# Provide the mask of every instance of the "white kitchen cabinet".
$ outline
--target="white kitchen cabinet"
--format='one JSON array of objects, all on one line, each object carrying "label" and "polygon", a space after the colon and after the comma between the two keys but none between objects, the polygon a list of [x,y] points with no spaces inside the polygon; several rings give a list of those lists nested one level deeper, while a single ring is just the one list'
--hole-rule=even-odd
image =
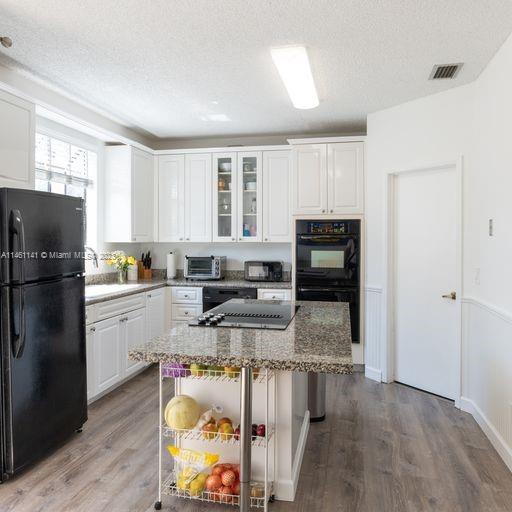
[{"label": "white kitchen cabinet", "polygon": [[188,321],[198,316],[202,313],[202,305],[194,304],[172,304],[172,315],[171,317],[173,322],[180,321]]},{"label": "white kitchen cabinet", "polygon": [[263,151],[263,242],[291,242],[291,214],[290,201],[291,171],[290,150],[285,150],[281,151]]},{"label": "white kitchen cabinet", "polygon": [[262,242],[262,152],[255,151],[253,152],[238,152],[238,182],[237,186],[238,190],[237,206],[238,214],[238,241],[251,242]]},{"label": "white kitchen cabinet", "polygon": [[27,101],[0,90],[0,186],[33,189],[35,177],[35,105]]},{"label": "white kitchen cabinet", "polygon": [[211,153],[207,154],[167,155],[160,156],[158,161],[159,217],[159,242],[212,242],[212,180]]},{"label": "white kitchen cabinet", "polygon": [[185,224],[185,241],[190,242],[212,242],[212,178],[211,153],[205,154],[189,154],[185,155],[185,212],[184,216]]},{"label": "white kitchen cabinet", "polygon": [[105,242],[148,242],[153,240],[153,213],[154,173],[153,156],[136,148],[126,145],[106,146],[105,154]]},{"label": "white kitchen cabinet", "polygon": [[322,214],[327,212],[327,146],[324,144],[307,144],[295,146],[292,151],[293,181],[292,185],[293,205],[293,210],[294,214]]},{"label": "white kitchen cabinet", "polygon": [[96,395],[105,391],[122,379],[121,354],[121,340],[120,317],[113,317],[94,324],[95,330],[93,337],[94,381],[94,394]]},{"label": "white kitchen cabinet", "polygon": [[96,326],[92,325],[88,325],[86,328],[86,359],[87,373],[87,399],[90,400],[96,395],[95,366],[94,361],[94,339],[96,328]]},{"label": "white kitchen cabinet", "polygon": [[145,362],[129,359],[128,354],[131,350],[142,346],[147,342],[146,319],[146,309],[138,309],[127,313],[120,318],[121,353],[122,357],[121,365],[122,369],[122,378],[128,377],[145,367]]},{"label": "white kitchen cabinet", "polygon": [[147,333],[146,337],[148,341],[164,333],[165,329],[165,291],[164,287],[159,289],[152,290],[146,293],[146,327]]},{"label": "white kitchen cabinet", "polygon": [[159,215],[159,226],[158,230],[160,242],[176,242],[183,241],[185,237],[185,222],[184,218],[185,210],[185,155],[161,155],[158,160],[158,181],[159,203],[158,207]]},{"label": "white kitchen cabinet", "polygon": [[263,300],[280,300],[287,301],[291,300],[291,289],[258,289],[258,299]]},{"label": "white kitchen cabinet", "polygon": [[235,242],[237,238],[238,220],[237,202],[238,164],[237,153],[217,153],[213,154],[213,241],[218,242]]},{"label": "white kitchen cabinet", "polygon": [[364,142],[340,142],[327,144],[310,144],[298,145],[293,148],[293,193],[293,214],[356,214],[363,213],[364,207],[363,201],[364,193]]},{"label": "white kitchen cabinet", "polygon": [[354,143],[340,143],[328,144],[327,150],[328,186],[328,205],[329,213],[363,213],[364,178],[363,167],[363,143],[356,142]]}]

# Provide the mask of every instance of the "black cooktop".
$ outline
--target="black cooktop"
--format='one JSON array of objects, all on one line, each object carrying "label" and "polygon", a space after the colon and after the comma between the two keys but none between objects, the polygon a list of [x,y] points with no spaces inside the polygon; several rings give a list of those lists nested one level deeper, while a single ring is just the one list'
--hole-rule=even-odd
[{"label": "black cooktop", "polygon": [[206,312],[190,321],[188,325],[192,326],[213,327],[219,326],[224,327],[250,328],[265,329],[275,329],[284,330],[288,325],[295,314],[299,306],[287,301],[281,301],[273,303],[268,303],[264,302],[260,303],[254,301],[247,303],[242,299],[233,299]]}]

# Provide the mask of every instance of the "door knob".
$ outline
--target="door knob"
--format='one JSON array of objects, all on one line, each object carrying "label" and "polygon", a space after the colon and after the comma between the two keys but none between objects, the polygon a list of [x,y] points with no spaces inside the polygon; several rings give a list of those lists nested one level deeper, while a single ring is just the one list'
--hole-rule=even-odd
[{"label": "door knob", "polygon": [[446,299],[456,300],[456,293],[457,292],[453,291],[448,294],[446,294],[442,295],[442,298],[448,298]]}]

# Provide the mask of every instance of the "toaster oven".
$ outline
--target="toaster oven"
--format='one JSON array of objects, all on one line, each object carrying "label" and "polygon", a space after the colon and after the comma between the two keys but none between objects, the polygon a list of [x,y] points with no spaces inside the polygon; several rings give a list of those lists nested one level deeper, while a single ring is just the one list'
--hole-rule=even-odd
[{"label": "toaster oven", "polygon": [[186,279],[199,280],[219,280],[225,278],[226,266],[226,256],[187,256],[186,254],[184,261],[184,276]]}]

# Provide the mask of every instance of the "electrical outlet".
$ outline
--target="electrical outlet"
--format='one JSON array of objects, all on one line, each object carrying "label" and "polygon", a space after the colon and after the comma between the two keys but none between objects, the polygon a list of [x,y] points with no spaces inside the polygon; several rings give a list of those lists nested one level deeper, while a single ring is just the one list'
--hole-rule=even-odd
[{"label": "electrical outlet", "polygon": [[475,278],[474,280],[476,285],[480,285],[480,268],[476,268],[475,271]]}]

